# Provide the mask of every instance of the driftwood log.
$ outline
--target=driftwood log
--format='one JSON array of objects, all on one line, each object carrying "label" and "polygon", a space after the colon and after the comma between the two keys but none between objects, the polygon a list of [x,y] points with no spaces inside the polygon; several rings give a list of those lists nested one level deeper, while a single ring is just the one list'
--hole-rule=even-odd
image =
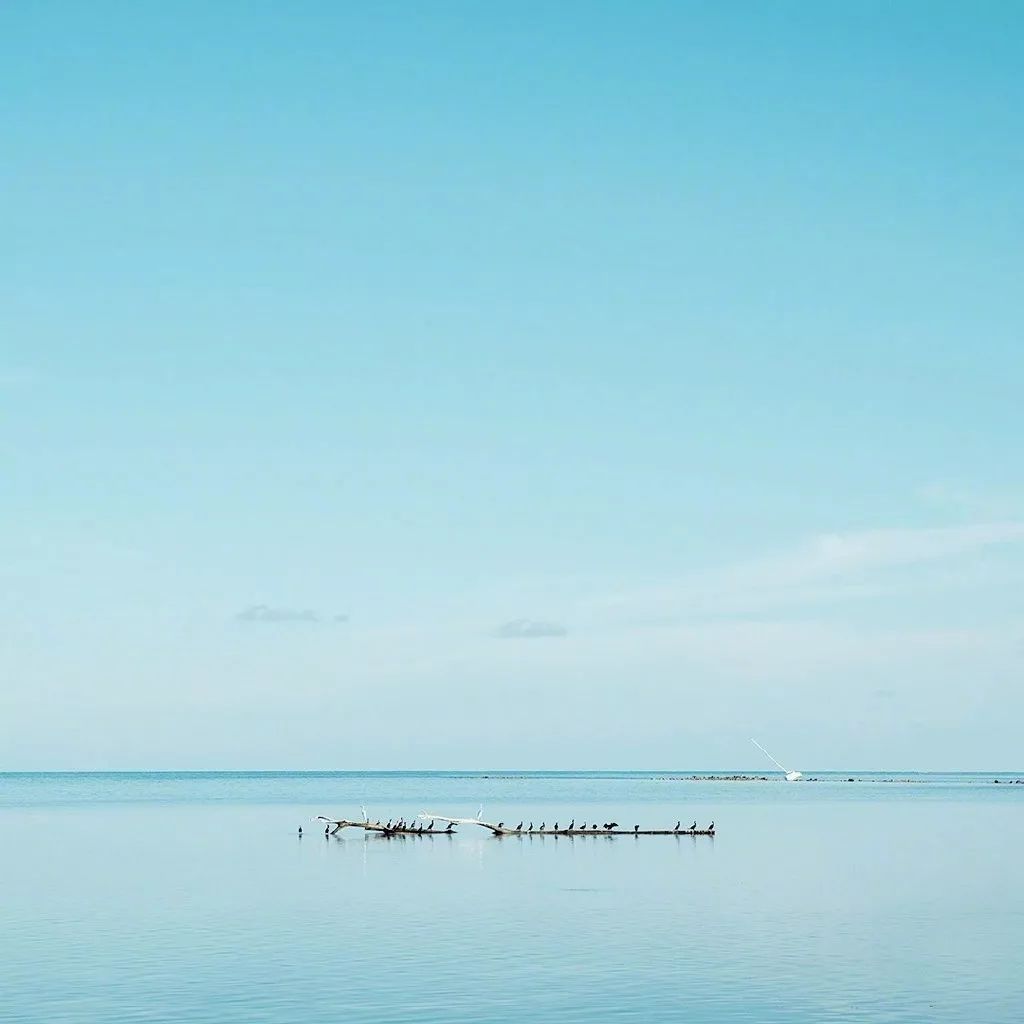
[{"label": "driftwood log", "polygon": [[[713,827],[693,829],[633,829],[593,827],[585,829],[554,828],[536,829],[510,828],[501,823],[491,823],[478,818],[454,818],[437,814],[420,814],[420,820],[432,822],[431,826],[415,825],[400,818],[401,825],[343,819],[334,819],[321,815],[315,819],[326,823],[328,834],[333,835],[346,828],[355,828],[389,837],[397,835],[428,836],[439,836],[457,834],[453,826],[461,824],[479,826],[489,831],[496,837],[558,836],[573,837],[629,836],[633,835],[652,836],[704,836],[713,837],[716,833]],[[448,823],[448,828],[432,827],[438,822]]]}]

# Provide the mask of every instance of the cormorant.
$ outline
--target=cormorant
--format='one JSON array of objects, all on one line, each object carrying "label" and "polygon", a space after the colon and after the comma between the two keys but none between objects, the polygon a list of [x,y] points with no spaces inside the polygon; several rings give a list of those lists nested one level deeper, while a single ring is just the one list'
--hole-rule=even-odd
[{"label": "cormorant", "polygon": [[639,830],[639,826],[637,823],[634,827],[634,834],[637,834]]},{"label": "cormorant", "polygon": [[597,830],[598,826],[597,823],[593,823],[591,827],[592,830]]},{"label": "cormorant", "polygon": [[569,830],[572,830],[574,827],[574,819],[572,819],[568,827]]},{"label": "cormorant", "polygon": [[558,829],[558,824],[557,820],[554,824],[554,829],[557,833]]},{"label": "cormorant", "polygon": [[434,819],[431,819],[431,820],[428,827],[428,831],[433,831],[434,827]]},{"label": "cormorant", "polygon": [[713,820],[709,825],[708,830],[709,832],[713,832],[715,827],[714,822]]},{"label": "cormorant", "polygon": [[527,831],[532,832],[534,829],[534,825],[532,821],[531,821],[529,826],[529,830]]},{"label": "cormorant", "polygon": [[504,826],[504,822],[499,822],[497,827],[501,830]]},{"label": "cormorant", "polygon": [[450,822],[447,827],[445,831],[448,833],[452,833],[453,831],[453,823]]},{"label": "cormorant", "polygon": [[301,826],[298,829],[298,835],[301,836],[302,836],[303,832],[303,830]]},{"label": "cormorant", "polygon": [[605,830],[610,830],[618,827],[618,822],[611,822],[604,825]]},{"label": "cormorant", "polygon": [[545,829],[545,822],[542,822],[540,826],[540,831],[544,831]]},{"label": "cormorant", "polygon": [[521,821],[518,825],[516,829],[516,831],[522,831],[523,822]]},{"label": "cormorant", "polygon": [[681,826],[681,822],[677,821],[674,831],[678,832],[680,830]]},{"label": "cormorant", "polygon": [[695,819],[691,827],[691,831],[696,831],[697,829],[697,823]]},{"label": "cormorant", "polygon": [[580,826],[580,830],[586,830],[587,826],[585,822],[583,822]]},{"label": "cormorant", "polygon": [[326,826],[324,830],[325,837],[329,836],[329,826]]}]

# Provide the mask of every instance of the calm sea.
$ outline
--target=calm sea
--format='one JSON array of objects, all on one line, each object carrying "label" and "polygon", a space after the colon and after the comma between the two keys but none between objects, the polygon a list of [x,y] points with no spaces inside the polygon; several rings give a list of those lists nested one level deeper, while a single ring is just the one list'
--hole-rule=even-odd
[{"label": "calm sea", "polygon": [[[998,775],[820,775],[815,783],[691,781],[676,773],[221,773],[0,775],[0,1019],[8,1024],[121,1024],[125,1022],[549,1022],[1020,1022],[1024,1012],[1024,785],[993,784]],[[630,827],[716,822],[716,838],[496,839],[471,826],[450,837],[388,840],[352,832],[328,840],[310,819],[318,813],[385,818],[428,810],[459,816],[475,814],[481,803],[490,821],[617,821]]]}]

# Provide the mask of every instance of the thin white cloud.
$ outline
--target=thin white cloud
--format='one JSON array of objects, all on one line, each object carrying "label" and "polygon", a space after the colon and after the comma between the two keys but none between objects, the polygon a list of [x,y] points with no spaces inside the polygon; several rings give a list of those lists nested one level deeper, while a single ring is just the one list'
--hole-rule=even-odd
[{"label": "thin white cloud", "polygon": [[641,620],[692,614],[734,614],[759,613],[783,607],[877,597],[891,591],[893,574],[911,567],[935,567],[1000,546],[1024,543],[1024,522],[1013,520],[948,527],[882,529],[818,535],[784,552],[686,576],[667,584],[605,597],[590,603],[593,613]]},{"label": "thin white cloud", "polygon": [[495,628],[493,636],[504,639],[527,639],[549,637],[561,637],[567,634],[566,628],[558,623],[521,618],[503,623]]},{"label": "thin white cloud", "polygon": [[348,621],[348,616],[337,614],[324,615],[311,609],[302,609],[261,604],[255,604],[245,608],[236,615],[236,619],[242,622],[256,624],[303,623],[342,623]]},{"label": "thin white cloud", "polygon": [[924,502],[934,507],[978,519],[1011,518],[1019,516],[1024,509],[1024,495],[1018,493],[981,490],[950,482],[934,482],[921,488],[917,494]]}]

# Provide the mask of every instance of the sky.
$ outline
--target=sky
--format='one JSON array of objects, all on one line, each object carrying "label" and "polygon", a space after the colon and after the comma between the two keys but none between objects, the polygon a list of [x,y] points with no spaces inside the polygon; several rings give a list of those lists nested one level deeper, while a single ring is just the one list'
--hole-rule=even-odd
[{"label": "sky", "polygon": [[398,3],[41,3],[0,6],[0,769],[769,768],[749,737],[798,768],[1019,769],[1024,702],[1024,317],[1020,300],[1024,222],[1024,9],[1017,3]]}]

